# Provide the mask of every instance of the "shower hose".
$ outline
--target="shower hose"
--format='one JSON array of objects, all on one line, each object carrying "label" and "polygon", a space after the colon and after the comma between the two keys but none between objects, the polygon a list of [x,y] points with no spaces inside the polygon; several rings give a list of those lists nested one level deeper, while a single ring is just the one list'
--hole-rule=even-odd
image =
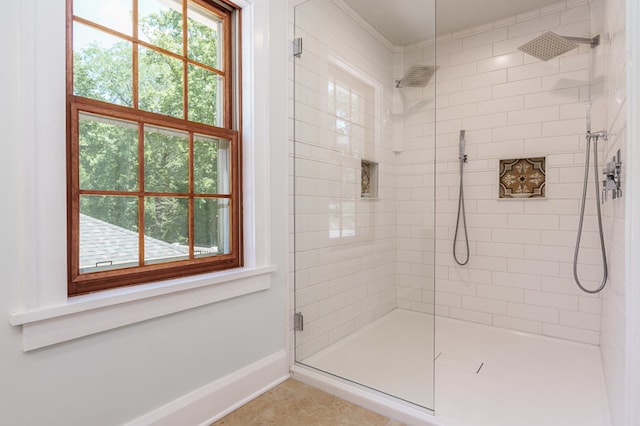
[{"label": "shower hose", "polygon": [[[466,160],[466,155],[461,154],[459,164],[460,164],[459,173],[460,181],[459,191],[458,210],[453,245],[453,256],[455,261],[458,265],[463,266],[467,264],[470,256],[469,249],[469,244],[466,221],[466,217],[464,199],[463,170],[464,163]],[[463,225],[466,249],[466,257],[463,261],[458,259],[456,248],[457,243],[461,216]]]},{"label": "shower hose", "polygon": [[[573,273],[574,279],[579,288],[587,293],[594,294],[603,290],[606,284],[608,273],[607,261],[603,231],[600,202],[598,175],[598,163],[597,144],[599,136],[588,133],[587,139],[584,184],[577,237],[573,261]],[[577,267],[583,224],[585,209],[589,170],[590,147],[592,139],[596,139],[593,146],[595,185],[595,191],[600,243],[603,267],[603,275],[601,283],[596,289],[587,289],[580,281],[578,277]]]}]

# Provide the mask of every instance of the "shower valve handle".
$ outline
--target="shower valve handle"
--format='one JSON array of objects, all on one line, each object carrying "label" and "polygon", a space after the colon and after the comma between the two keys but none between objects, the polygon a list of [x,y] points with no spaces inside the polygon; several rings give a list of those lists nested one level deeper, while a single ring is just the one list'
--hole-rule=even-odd
[{"label": "shower valve handle", "polygon": [[602,182],[603,188],[603,204],[607,199],[607,193],[612,190],[612,198],[615,199],[622,196],[621,181],[621,168],[622,164],[620,160],[620,151],[619,149],[615,156],[613,157],[611,162],[607,163],[602,172],[605,178]]}]

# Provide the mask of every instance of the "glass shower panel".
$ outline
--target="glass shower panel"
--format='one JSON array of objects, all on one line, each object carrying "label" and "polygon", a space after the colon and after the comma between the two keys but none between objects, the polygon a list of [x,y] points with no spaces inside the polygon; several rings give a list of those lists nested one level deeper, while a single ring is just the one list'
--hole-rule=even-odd
[{"label": "glass shower panel", "polygon": [[[408,0],[390,2],[383,0],[309,0],[295,7],[294,35],[302,40],[303,51],[294,58],[294,141],[293,145],[295,297],[295,311],[303,317],[303,329],[295,332],[295,354],[297,363],[432,410],[433,406],[434,324],[434,200],[435,98],[434,0],[420,2],[420,9],[398,14],[393,12],[416,4]],[[393,16],[403,16],[410,21],[399,21]]]}]

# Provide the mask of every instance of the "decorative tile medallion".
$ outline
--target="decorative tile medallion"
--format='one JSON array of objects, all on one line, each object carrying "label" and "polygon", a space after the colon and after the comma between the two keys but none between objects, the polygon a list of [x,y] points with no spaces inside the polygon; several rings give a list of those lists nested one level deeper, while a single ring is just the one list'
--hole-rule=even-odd
[{"label": "decorative tile medallion", "polygon": [[535,158],[528,158],[500,160],[499,179],[499,198],[544,198],[546,190],[546,161],[545,157],[537,157]]}]

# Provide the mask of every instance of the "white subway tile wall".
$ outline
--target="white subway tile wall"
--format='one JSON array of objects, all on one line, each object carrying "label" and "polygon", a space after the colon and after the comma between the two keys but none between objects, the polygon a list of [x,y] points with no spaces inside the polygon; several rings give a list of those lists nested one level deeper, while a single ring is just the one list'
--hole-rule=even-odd
[{"label": "white subway tile wall", "polygon": [[[419,199],[409,201],[400,215],[397,210],[396,189],[402,187],[413,189],[424,186],[422,174],[414,180],[401,181],[395,176],[393,126],[387,116],[392,107],[395,71],[393,46],[368,30],[368,25],[342,4],[325,1],[311,1],[291,9],[290,37],[303,37],[303,55],[292,63],[292,100],[295,93],[295,104],[292,108],[291,159],[296,159],[290,175],[295,191],[292,196],[291,218],[295,266],[295,309],[304,314],[304,331],[296,334],[296,359],[302,360],[396,308],[397,304],[397,226],[419,224],[423,221],[423,199],[434,198],[426,193]],[[361,160],[377,163],[379,197],[372,199],[361,198]],[[425,287],[406,293],[407,298],[423,303]],[[424,130],[419,126],[405,130],[408,137],[419,137]],[[420,173],[429,175],[426,169]]]},{"label": "white subway tile wall", "polygon": [[[591,36],[588,0],[569,0],[465,31],[438,37],[436,49],[428,40],[413,46],[393,47],[371,33],[361,21],[332,2],[309,1],[295,11],[298,27],[291,22],[290,37],[304,37],[304,54],[292,63],[291,108],[291,156],[293,164],[295,128],[295,170],[291,166],[291,223],[295,193],[295,272],[297,292],[296,309],[305,314],[305,331],[297,335],[297,359],[303,359],[397,307],[593,344],[600,343],[600,313],[618,325],[619,310],[603,308],[601,296],[581,293],[572,281],[572,264],[584,170],[585,116],[590,94],[590,71],[595,51],[582,47],[545,63],[525,55],[516,48],[547,30],[574,36]],[[497,200],[498,159],[546,156],[547,160],[547,198],[542,200]],[[451,252],[456,219],[458,191],[458,136],[461,129],[466,129],[465,195],[471,254],[469,265],[462,267],[454,263]],[[591,182],[579,264],[580,275],[587,286],[597,286],[602,272]],[[351,119],[336,113],[336,95],[327,90],[333,75],[352,74],[351,87],[371,87],[366,94],[356,93],[365,103],[350,109]],[[593,115],[602,114],[616,102],[621,90],[624,56],[617,52],[618,65],[600,64],[601,74],[614,73],[618,79],[603,79],[614,94],[594,98]],[[440,67],[428,87],[396,89],[393,84],[410,64],[434,64]],[[360,158],[379,163],[380,197],[375,200],[360,200]],[[608,233],[617,228],[607,247],[623,260],[622,203],[605,205]],[[594,127],[625,129],[620,112],[607,125],[594,119]],[[624,134],[606,146],[607,159]],[[611,331],[611,348],[620,336]],[[622,284],[621,271],[611,277]],[[613,348],[611,357],[620,357],[620,352]]]},{"label": "white subway tile wall", "polygon": [[[604,225],[609,268],[609,279],[603,295],[602,306],[593,305],[590,299],[581,297],[580,304],[583,314],[601,315],[601,330],[600,343],[607,389],[613,426],[622,426],[628,424],[624,416],[626,409],[625,404],[634,402],[625,397],[625,381],[627,377],[628,362],[625,357],[626,347],[626,300],[625,251],[625,190],[629,188],[624,177],[626,146],[626,79],[625,4],[624,0],[593,0],[590,4],[590,14],[592,31],[601,35],[602,43],[594,52],[590,62],[593,84],[592,90],[594,94],[592,111],[593,115],[592,124],[595,130],[608,130],[610,135],[609,141],[605,144],[602,162],[609,162],[620,148],[622,156],[623,168],[622,187],[624,197],[608,201],[603,205]],[[578,318],[568,316],[560,324],[569,325]],[[591,238],[591,244],[596,243]]]},{"label": "white subway tile wall", "polygon": [[[437,111],[436,134],[437,147],[436,206],[436,263],[439,269],[436,285],[437,314],[492,325],[594,344],[599,344],[601,297],[583,294],[574,286],[571,269],[582,189],[586,124],[585,119],[589,90],[590,49],[580,48],[545,63],[525,55],[516,48],[548,30],[564,35],[590,37],[589,7],[586,0],[558,3],[485,26],[476,33],[444,36],[436,47],[439,68],[436,79]],[[547,157],[547,198],[543,200],[497,200],[497,160],[537,156]],[[458,193],[458,136],[461,129],[465,129],[468,162],[465,166],[465,192],[471,254],[469,265],[462,267],[453,262],[452,249]],[[595,217],[592,182],[587,195],[592,205],[588,206],[579,265],[580,275],[587,285],[596,287],[602,272]],[[402,301],[406,290],[399,294],[399,306],[408,306],[408,301]]]}]

